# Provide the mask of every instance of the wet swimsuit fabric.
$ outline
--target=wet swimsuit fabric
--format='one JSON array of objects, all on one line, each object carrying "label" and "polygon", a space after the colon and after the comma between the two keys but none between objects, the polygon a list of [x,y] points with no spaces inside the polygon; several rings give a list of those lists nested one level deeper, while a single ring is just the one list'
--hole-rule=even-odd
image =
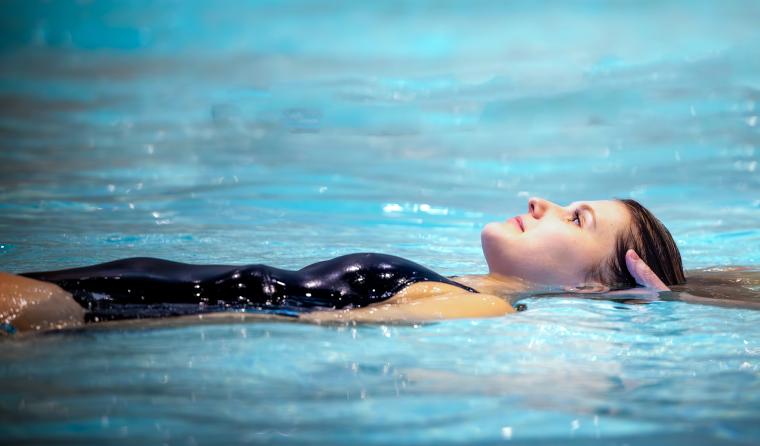
[{"label": "wet swimsuit fabric", "polygon": [[261,264],[245,265],[198,265],[174,262],[155,258],[130,258],[86,267],[55,271],[22,273],[23,276],[54,283],[72,294],[75,300],[87,310],[86,321],[175,316],[233,310],[253,310],[290,316],[314,309],[360,307],[388,299],[407,286],[420,281],[436,281],[456,286],[470,292],[477,291],[443,276],[423,266],[403,258],[385,254],[369,253],[355,253],[309,265],[297,271],[280,269]]}]

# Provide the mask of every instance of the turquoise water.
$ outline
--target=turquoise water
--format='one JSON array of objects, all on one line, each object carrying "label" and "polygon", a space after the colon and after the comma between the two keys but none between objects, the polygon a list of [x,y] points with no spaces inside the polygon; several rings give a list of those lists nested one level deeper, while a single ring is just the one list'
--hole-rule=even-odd
[{"label": "turquoise water", "polygon": [[[198,263],[266,263],[290,269],[349,252],[376,251],[405,256],[445,274],[484,273],[478,233],[485,223],[524,212],[532,194],[560,202],[633,196],[652,209],[674,233],[688,270],[729,265],[760,266],[760,122],[760,6],[755,2],[551,2],[547,3],[433,2],[342,3],[284,2],[7,2],[0,21],[0,270],[15,272],[74,266],[132,256],[153,256]],[[414,444],[447,443],[754,444],[760,437],[760,312],[661,301],[647,306],[557,298],[529,300],[526,313],[495,319],[451,321],[413,327],[391,326],[323,327],[281,323],[203,325],[54,334],[0,343],[0,434],[14,443],[161,443]]]}]

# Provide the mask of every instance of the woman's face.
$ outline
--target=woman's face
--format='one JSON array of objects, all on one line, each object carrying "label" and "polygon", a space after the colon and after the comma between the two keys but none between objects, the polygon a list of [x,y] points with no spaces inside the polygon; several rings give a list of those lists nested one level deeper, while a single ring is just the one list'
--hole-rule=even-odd
[{"label": "woman's face", "polygon": [[518,277],[537,283],[553,285],[575,286],[585,284],[587,275],[590,270],[613,256],[618,233],[630,225],[630,216],[624,204],[614,200],[574,202],[564,207],[540,198],[531,198],[528,202],[528,213],[511,218],[503,222],[493,222],[486,225],[481,233],[482,248],[491,273]]}]

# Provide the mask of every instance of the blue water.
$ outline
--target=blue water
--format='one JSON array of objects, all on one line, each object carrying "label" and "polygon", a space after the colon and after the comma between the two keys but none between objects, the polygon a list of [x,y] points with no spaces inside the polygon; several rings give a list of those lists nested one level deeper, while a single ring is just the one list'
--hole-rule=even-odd
[{"label": "blue water", "polygon": [[[760,268],[760,30],[758,2],[488,2],[197,2],[5,2],[0,24],[0,270],[15,272],[69,267],[132,256],[153,256],[198,263],[266,263],[290,269],[349,252],[376,251],[405,256],[445,274],[485,273],[478,233],[486,222],[525,212],[527,197],[537,195],[565,204],[580,199],[634,197],[649,207],[671,228],[689,270],[732,264]],[[449,321],[417,326],[316,326],[270,322],[86,331],[0,341],[0,435],[11,443],[227,444],[231,443],[330,444],[757,444],[760,436],[760,312],[667,302],[642,305],[555,298],[527,300],[527,312],[495,319]]]}]

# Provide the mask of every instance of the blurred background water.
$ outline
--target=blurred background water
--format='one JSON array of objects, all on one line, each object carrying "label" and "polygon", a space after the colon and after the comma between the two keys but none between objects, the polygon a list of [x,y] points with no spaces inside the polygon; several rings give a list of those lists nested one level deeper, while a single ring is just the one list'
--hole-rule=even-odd
[{"label": "blurred background water", "polygon": [[[760,5],[752,1],[535,2],[91,1],[3,1],[0,19],[0,270],[15,272],[76,266],[132,256],[153,256],[198,263],[266,263],[290,269],[349,252],[375,251],[404,256],[446,274],[485,273],[478,233],[486,222],[525,212],[528,196],[539,195],[565,205],[574,200],[634,197],[653,210],[675,234],[687,268],[760,264],[760,183],[758,165],[760,97]],[[756,312],[664,302],[646,306],[550,299],[529,302],[530,312],[503,319],[446,322],[416,327],[306,327],[289,324],[231,325],[57,335],[0,345],[0,431],[17,444],[62,440],[77,444],[101,441],[191,443],[225,442],[358,443],[502,442],[753,443],[760,437],[759,317]]]}]

